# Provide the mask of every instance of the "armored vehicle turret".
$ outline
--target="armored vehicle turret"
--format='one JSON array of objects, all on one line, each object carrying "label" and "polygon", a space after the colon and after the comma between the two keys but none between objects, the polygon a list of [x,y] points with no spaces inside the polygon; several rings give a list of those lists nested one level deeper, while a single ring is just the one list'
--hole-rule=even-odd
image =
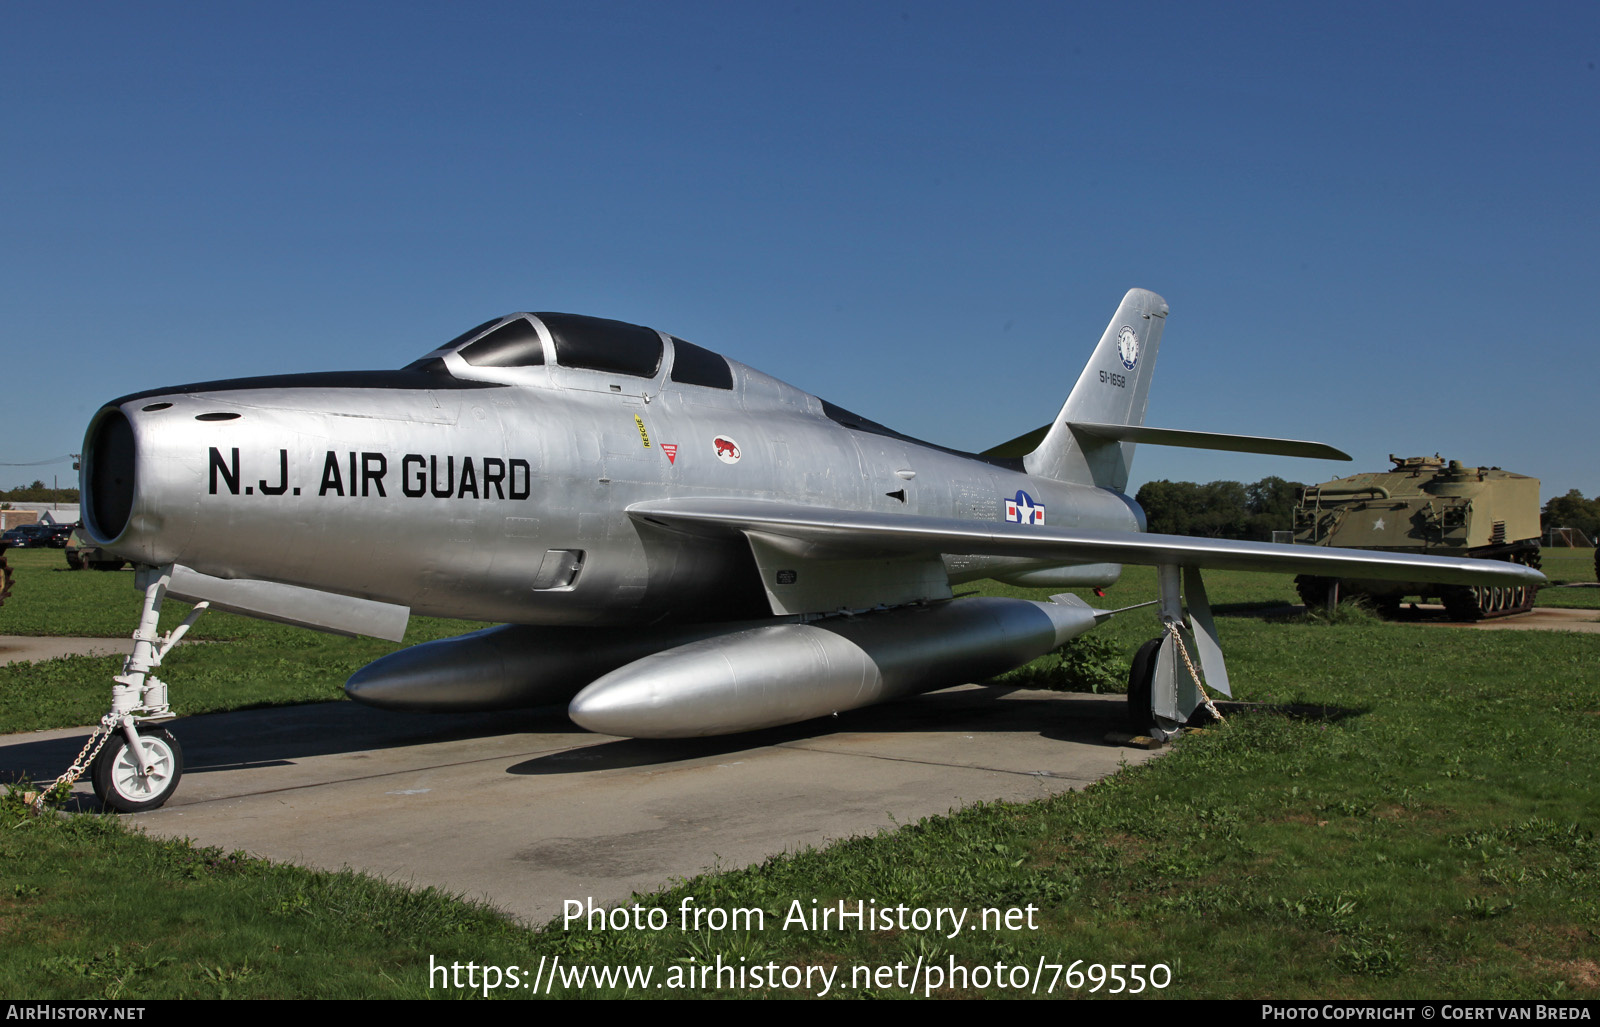
[{"label": "armored vehicle turret", "polygon": [[[1303,489],[1295,517],[1294,542],[1301,544],[1497,559],[1538,567],[1540,527],[1539,480],[1493,467],[1471,467],[1439,457],[1391,457],[1394,467],[1390,471],[1359,474]],[[1303,577],[1296,578],[1296,589],[1307,606],[1322,605],[1332,596],[1367,599],[1383,615],[1393,615],[1408,596],[1440,600],[1454,620],[1474,620],[1523,612],[1532,608],[1537,587],[1494,588]]]}]

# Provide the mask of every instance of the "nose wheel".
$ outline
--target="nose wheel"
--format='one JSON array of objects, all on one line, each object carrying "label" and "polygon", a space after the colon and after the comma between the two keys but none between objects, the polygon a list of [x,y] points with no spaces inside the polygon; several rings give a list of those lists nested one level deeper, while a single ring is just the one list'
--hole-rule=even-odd
[{"label": "nose wheel", "polygon": [[95,794],[106,807],[122,812],[133,813],[161,807],[175,791],[183,772],[182,748],[172,734],[163,728],[145,726],[137,732],[138,750],[137,755],[125,735],[119,732],[110,739],[95,760],[91,780]]},{"label": "nose wheel", "polygon": [[42,809],[48,796],[88,774],[96,795],[108,809],[130,813],[159,808],[174,794],[183,773],[183,751],[169,731],[156,725],[173,717],[167,698],[167,685],[151,672],[211,604],[199,601],[182,623],[164,635],[157,635],[160,610],[174,566],[139,568],[137,581],[146,594],[138,628],[133,633],[133,650],[125,660],[122,672],[113,678],[112,705],[69,769],[36,796],[35,806]]}]

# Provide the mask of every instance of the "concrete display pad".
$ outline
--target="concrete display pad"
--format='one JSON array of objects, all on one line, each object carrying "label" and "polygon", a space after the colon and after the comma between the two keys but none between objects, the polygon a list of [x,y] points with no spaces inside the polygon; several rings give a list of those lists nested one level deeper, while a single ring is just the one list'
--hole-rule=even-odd
[{"label": "concrete display pad", "polygon": [[[326,869],[349,867],[407,885],[431,885],[493,905],[533,925],[560,915],[565,898],[613,904],[712,868],[745,866],[775,854],[895,827],[981,800],[1029,800],[1080,787],[1160,753],[1112,744],[1105,737],[1122,726],[1123,698],[965,686],[780,730],[701,740],[645,741],[596,736],[579,730],[558,710],[448,716],[396,714],[344,702],[183,718],[169,725],[186,753],[186,774],[168,807],[129,818],[151,833]],[[50,780],[67,766],[88,733],[80,728],[0,737],[0,773]],[[84,808],[96,805],[86,783],[79,783]]]}]

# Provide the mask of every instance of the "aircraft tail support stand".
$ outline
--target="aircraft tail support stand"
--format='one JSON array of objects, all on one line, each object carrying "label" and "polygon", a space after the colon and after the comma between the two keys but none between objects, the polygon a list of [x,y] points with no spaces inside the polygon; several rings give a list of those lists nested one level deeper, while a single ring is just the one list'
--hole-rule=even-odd
[{"label": "aircraft tail support stand", "polygon": [[[1151,735],[1162,741],[1172,739],[1200,706],[1206,707],[1214,717],[1220,717],[1201,683],[1201,679],[1225,695],[1231,695],[1227,673],[1205,590],[1197,568],[1160,565],[1157,569],[1159,597],[1159,617],[1164,630],[1150,682]],[[1198,669],[1191,653],[1199,657]],[[1134,711],[1143,718],[1143,711]]]}]

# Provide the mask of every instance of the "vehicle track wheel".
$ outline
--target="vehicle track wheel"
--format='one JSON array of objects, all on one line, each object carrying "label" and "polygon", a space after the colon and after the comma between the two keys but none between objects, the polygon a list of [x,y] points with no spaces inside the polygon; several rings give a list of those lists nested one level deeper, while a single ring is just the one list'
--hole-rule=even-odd
[{"label": "vehicle track wheel", "polygon": [[1127,699],[1127,718],[1130,729],[1138,734],[1148,734],[1154,725],[1153,703],[1153,682],[1157,661],[1157,656],[1163,639],[1159,637],[1147,642],[1138,650],[1132,662],[1129,673]]},{"label": "vehicle track wheel", "polygon": [[1330,578],[1307,575],[1299,575],[1294,580],[1296,592],[1308,611],[1318,611],[1327,607]]},{"label": "vehicle track wheel", "polygon": [[92,778],[94,792],[105,806],[120,812],[132,813],[158,808],[168,800],[175,790],[182,776],[183,758],[181,746],[166,729],[147,726],[139,731],[139,742],[149,773],[142,774],[124,735],[120,732],[110,739],[95,760]]},{"label": "vehicle track wheel", "polygon": [[1467,586],[1444,586],[1439,589],[1441,601],[1445,608],[1447,615],[1451,620],[1468,622],[1480,620],[1485,612],[1480,602],[1479,589]]},{"label": "vehicle track wheel", "polygon": [[1386,620],[1396,620],[1400,617],[1404,597],[1396,595],[1372,597],[1373,609],[1380,618]]}]

